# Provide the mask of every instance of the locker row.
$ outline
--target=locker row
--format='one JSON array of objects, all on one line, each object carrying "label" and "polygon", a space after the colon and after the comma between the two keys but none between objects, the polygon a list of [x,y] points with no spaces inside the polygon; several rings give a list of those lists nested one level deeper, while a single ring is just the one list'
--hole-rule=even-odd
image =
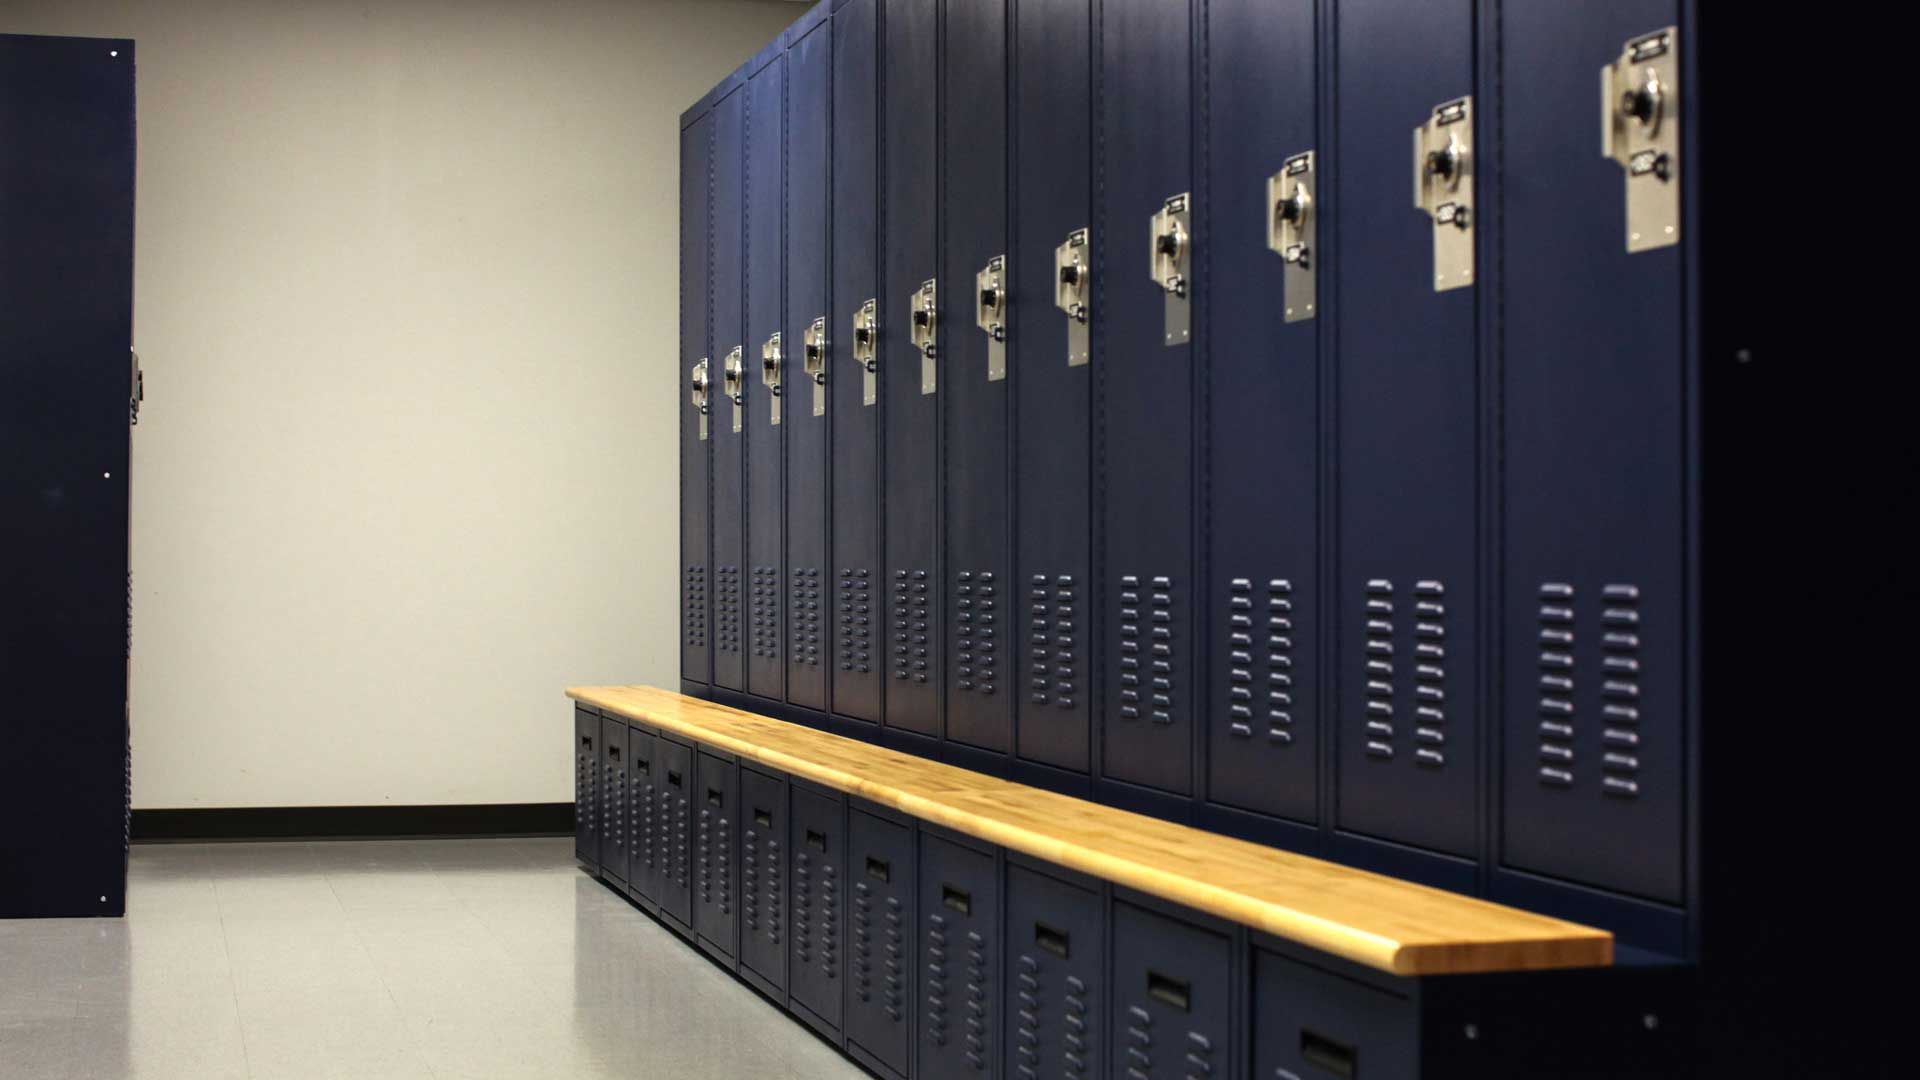
[{"label": "locker row", "polygon": [[[1355,1077],[1591,1075],[1679,1075],[1682,1040],[1643,1024],[1653,1014],[1678,1031],[1684,1010],[1667,973],[1600,969],[1492,977],[1394,978],[1044,863],[614,715],[576,706],[576,855],[582,865],[875,1074],[896,1077]],[[1528,1010],[1526,998],[1546,1000],[1551,1010]]]},{"label": "locker row", "polygon": [[685,115],[682,134],[682,688],[1141,810],[1596,923],[1669,956],[1694,952],[1693,823],[1698,719],[1684,688],[1695,656],[1696,354],[1686,283],[1691,272],[1693,5],[1682,0],[1544,6],[1450,0],[826,0]]}]

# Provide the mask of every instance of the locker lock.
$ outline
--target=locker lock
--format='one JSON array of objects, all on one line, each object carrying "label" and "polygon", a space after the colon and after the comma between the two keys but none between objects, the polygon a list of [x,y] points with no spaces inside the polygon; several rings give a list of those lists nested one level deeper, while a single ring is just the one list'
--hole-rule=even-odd
[{"label": "locker lock", "polygon": [[700,418],[699,436],[702,441],[708,438],[708,418],[710,414],[710,379],[709,375],[710,365],[709,359],[703,358],[693,365],[690,370],[691,403],[696,408]]},{"label": "locker lock", "polygon": [[1055,305],[1068,316],[1068,367],[1087,364],[1090,355],[1089,340],[1090,250],[1088,229],[1079,229],[1069,234],[1065,242],[1055,249]]},{"label": "locker lock", "polygon": [[1165,344],[1170,346],[1187,343],[1190,332],[1190,266],[1192,253],[1191,194],[1183,194],[1169,198],[1151,220],[1153,278],[1165,292]]},{"label": "locker lock", "polygon": [[782,368],[783,364],[782,333],[775,331],[763,345],[761,352],[762,364],[762,382],[769,389],[771,425],[779,425],[781,416]]},{"label": "locker lock", "polygon": [[741,430],[742,420],[742,408],[744,401],[744,370],[743,347],[737,345],[727,356],[723,364],[723,392],[733,405],[733,421],[732,430],[737,433]]},{"label": "locker lock", "polygon": [[1626,250],[1632,254],[1678,243],[1679,188],[1676,183],[1679,158],[1679,138],[1677,28],[1669,27],[1628,41],[1617,60],[1601,69],[1602,155],[1616,160],[1625,171]]},{"label": "locker lock", "polygon": [[921,394],[934,393],[934,362],[937,352],[938,313],[937,308],[937,281],[929,278],[910,296],[910,339],[921,355]]},{"label": "locker lock", "polygon": [[1473,216],[1474,198],[1472,150],[1473,128],[1470,96],[1435,106],[1426,123],[1414,129],[1414,206],[1428,214],[1433,224],[1434,274],[1436,292],[1472,285],[1474,263]]},{"label": "locker lock", "polygon": [[1314,318],[1316,299],[1313,250],[1317,241],[1312,189],[1315,165],[1315,153],[1308,151],[1287,158],[1281,170],[1268,179],[1268,197],[1272,210],[1268,224],[1268,246],[1284,259],[1285,320],[1289,323]]},{"label": "locker lock", "polygon": [[814,386],[813,401],[813,416],[824,415],[825,407],[826,362],[828,353],[827,320],[823,315],[810,323],[803,335],[803,370],[810,378]]},{"label": "locker lock", "polygon": [[1008,302],[1008,281],[1005,255],[998,255],[989,260],[985,267],[976,274],[976,324],[988,337],[988,381],[1004,380],[1006,374],[1006,313]]},{"label": "locker lock", "polygon": [[868,299],[856,311],[853,318],[853,336],[852,357],[862,368],[863,378],[863,405],[875,405],[877,386],[877,299]]}]

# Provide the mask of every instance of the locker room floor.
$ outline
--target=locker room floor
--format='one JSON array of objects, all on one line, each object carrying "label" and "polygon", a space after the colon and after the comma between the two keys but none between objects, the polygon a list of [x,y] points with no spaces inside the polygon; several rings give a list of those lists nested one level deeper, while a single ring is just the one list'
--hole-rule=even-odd
[{"label": "locker room floor", "polygon": [[126,919],[0,921],[0,1077],[39,1080],[78,1078],[429,1080],[572,1077],[821,1079],[863,1076],[860,1070],[642,913],[575,868],[569,838],[135,846]]}]

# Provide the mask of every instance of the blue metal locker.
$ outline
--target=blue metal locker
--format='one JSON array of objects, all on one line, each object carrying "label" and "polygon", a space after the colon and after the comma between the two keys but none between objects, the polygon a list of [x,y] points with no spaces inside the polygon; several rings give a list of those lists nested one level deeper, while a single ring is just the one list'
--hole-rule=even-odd
[{"label": "blue metal locker", "polygon": [[[1419,1010],[1413,1001],[1263,949],[1252,950],[1252,1075],[1259,1077],[1415,1077],[1421,1075]],[[1434,1033],[1437,1041],[1454,1035],[1449,1031]]]},{"label": "blue metal locker", "polygon": [[601,876],[623,886],[628,875],[627,838],[627,812],[629,807],[627,759],[628,729],[624,719],[612,716],[603,716],[600,723],[601,743],[601,783],[598,801],[600,807],[599,864]]},{"label": "blue metal locker", "polygon": [[737,770],[734,761],[701,751],[697,754],[695,779],[692,796],[696,804],[693,820],[695,857],[693,921],[701,946],[730,962],[737,954],[738,922],[737,892],[738,830]]},{"label": "blue metal locker", "polygon": [[787,984],[791,856],[788,844],[789,825],[788,786],[785,778],[743,764],[739,771],[739,813],[741,834],[739,887],[740,897],[740,963],[743,970],[764,982],[763,989],[783,995]]},{"label": "blue metal locker", "polygon": [[693,782],[693,750],[684,743],[662,735],[656,737],[654,767],[656,790],[657,857],[660,870],[656,883],[655,899],[661,913],[684,932],[691,932],[691,901],[692,863],[689,797]]},{"label": "blue metal locker", "polygon": [[1241,1048],[1236,1044],[1234,939],[1226,933],[1118,899],[1113,904],[1113,961],[1111,1017],[1107,1050],[1119,1074],[1144,1080],[1216,1075],[1237,1077]]},{"label": "blue metal locker", "polygon": [[797,1016],[837,1041],[842,1015],[842,971],[847,869],[844,797],[833,791],[816,788],[796,779],[792,783],[792,828],[789,843],[793,856],[792,895],[792,930],[788,969],[790,1000]]},{"label": "blue metal locker", "polygon": [[833,660],[834,569],[828,558],[828,450],[827,379],[856,379],[845,365],[829,365],[829,331],[838,325],[828,294],[831,233],[828,176],[832,98],[833,29],[821,23],[794,43],[787,54],[787,217],[786,280],[788,313],[782,351],[782,425],[786,431],[786,623],[787,701],[794,705],[826,710],[828,673]]},{"label": "blue metal locker", "polygon": [[599,740],[600,717],[584,707],[576,707],[575,712],[575,858],[597,874],[599,866],[599,794],[601,783]]},{"label": "blue metal locker", "polygon": [[850,0],[833,13],[831,300],[839,307],[829,318],[828,406],[831,417],[831,511],[834,642],[831,707],[836,715],[878,724],[881,717],[881,672],[885,667],[884,595],[880,580],[879,426],[877,345],[886,321],[878,306],[879,219],[878,214],[878,0]]},{"label": "blue metal locker", "polygon": [[1010,285],[1009,381],[1013,388],[1015,544],[1014,594],[1019,600],[1017,651],[1005,655],[1002,663],[1018,663],[1016,753],[1022,759],[1083,773],[1089,771],[1096,599],[1092,576],[1091,383],[1091,249],[1092,29],[1090,0],[1014,4],[1013,65],[1018,97],[1012,116],[1014,262]]},{"label": "blue metal locker", "polygon": [[1641,248],[1630,235],[1627,192],[1633,184],[1673,189],[1684,179],[1676,151],[1667,176],[1634,177],[1600,151],[1601,124],[1619,111],[1597,116],[1592,93],[1596,73],[1626,53],[1621,94],[1644,89],[1648,71],[1665,84],[1664,115],[1622,122],[1670,138],[1681,124],[1673,99],[1679,71],[1678,4],[1671,0],[1635,1],[1570,8],[1502,7],[1500,253],[1507,272],[1500,278],[1502,573],[1505,615],[1501,864],[1671,903],[1682,899],[1684,708],[1682,680],[1686,377],[1682,307],[1683,252],[1676,219],[1648,229]]},{"label": "blue metal locker", "polygon": [[900,1076],[909,1074],[915,998],[912,935],[915,924],[915,836],[912,821],[851,806],[848,811],[849,891],[846,1008],[844,1024],[848,1048],[863,1065]]},{"label": "blue metal locker", "polygon": [[[1473,173],[1474,5],[1472,0],[1344,0],[1335,27],[1334,141],[1327,171],[1330,208],[1320,235],[1333,288],[1328,309],[1337,343],[1337,575],[1329,590],[1337,598],[1339,690],[1337,824],[1341,829],[1458,855],[1477,851],[1478,602],[1477,545],[1479,395],[1472,195]],[[1410,176],[1414,191],[1429,193],[1427,210],[1409,203]],[[1410,129],[1428,140],[1410,151]]]},{"label": "blue metal locker", "polygon": [[941,614],[936,533],[940,483],[938,455],[938,381],[957,376],[938,348],[943,340],[952,341],[964,328],[942,324],[936,277],[938,205],[937,142],[938,0],[888,0],[882,22],[881,127],[884,238],[878,314],[882,447],[882,491],[885,580],[882,585],[885,670],[884,725],[926,736],[939,737],[940,636]]},{"label": "blue metal locker", "polygon": [[1311,823],[1318,815],[1318,580],[1321,411],[1318,305],[1310,286],[1323,268],[1317,237],[1317,33],[1315,0],[1210,0],[1208,19],[1206,170],[1200,214],[1210,223],[1205,304],[1210,340],[1206,408],[1207,471],[1218,480],[1204,487],[1209,541],[1208,799],[1216,803]]},{"label": "blue metal locker", "polygon": [[712,444],[712,512],[714,595],[714,686],[745,690],[744,633],[744,597],[746,590],[743,486],[745,462],[746,369],[742,254],[744,240],[743,195],[745,91],[734,90],[715,105],[712,114],[713,130],[711,252],[713,381],[716,388]]},{"label": "blue metal locker", "polygon": [[710,622],[712,589],[709,575],[711,434],[719,396],[719,372],[711,357],[708,226],[710,219],[711,114],[704,115],[681,132],[680,303],[680,387],[684,396],[680,428],[680,542],[683,564],[681,679],[702,684],[711,682]]},{"label": "blue metal locker", "polygon": [[783,620],[785,580],[783,493],[784,474],[785,352],[785,135],[786,53],[781,52],[749,79],[745,91],[745,240],[744,249],[747,365],[743,384],[746,400],[746,529],[748,550],[744,602],[747,690],[778,702],[785,699]]},{"label": "blue metal locker", "polygon": [[942,470],[946,625],[945,738],[1002,754],[1011,750],[1019,651],[1018,585],[1012,580],[1007,358],[1012,312],[1009,301],[1007,0],[947,4],[941,46],[945,59],[941,140],[941,255],[939,276],[955,299],[938,356],[944,464]]},{"label": "blue metal locker", "polygon": [[1192,332],[1194,294],[1205,285],[1194,272],[1194,253],[1206,243],[1193,215],[1192,12],[1184,0],[1103,0],[1100,26],[1098,211],[1092,239],[1099,255],[1094,274],[1099,415],[1096,479],[1102,504],[1104,712],[1102,775],[1183,795],[1193,791],[1194,718],[1202,700],[1193,615],[1198,593],[1194,539],[1195,486],[1193,405],[1202,351]]},{"label": "blue metal locker", "polygon": [[657,743],[655,732],[630,724],[628,732],[628,763],[630,796],[628,893],[650,907],[655,905],[660,873],[657,792],[654,763]]},{"label": "blue metal locker", "polygon": [[916,1075],[921,1080],[998,1075],[1000,1007],[1003,989],[998,953],[1002,946],[999,924],[1000,861],[994,852],[934,835],[923,825],[919,858],[919,965],[921,1008],[916,1022],[918,1055]]},{"label": "blue metal locker", "polygon": [[1096,883],[1089,879],[1078,885],[1020,864],[1010,857],[1006,868],[1007,1045],[1005,1075],[1027,1080],[1043,1077],[1106,1077],[1104,1050],[1106,968],[1104,899]]}]

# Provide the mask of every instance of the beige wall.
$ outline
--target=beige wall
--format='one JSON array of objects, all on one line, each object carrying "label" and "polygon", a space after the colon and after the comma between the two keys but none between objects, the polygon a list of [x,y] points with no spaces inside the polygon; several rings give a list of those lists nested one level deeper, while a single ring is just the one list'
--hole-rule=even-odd
[{"label": "beige wall", "polygon": [[570,801],[563,684],[677,679],[677,115],[806,8],[767,0],[5,0],[0,31],[136,38],[140,135],[135,340],[147,374],[147,401],[134,440],[134,801],[138,808]]}]

